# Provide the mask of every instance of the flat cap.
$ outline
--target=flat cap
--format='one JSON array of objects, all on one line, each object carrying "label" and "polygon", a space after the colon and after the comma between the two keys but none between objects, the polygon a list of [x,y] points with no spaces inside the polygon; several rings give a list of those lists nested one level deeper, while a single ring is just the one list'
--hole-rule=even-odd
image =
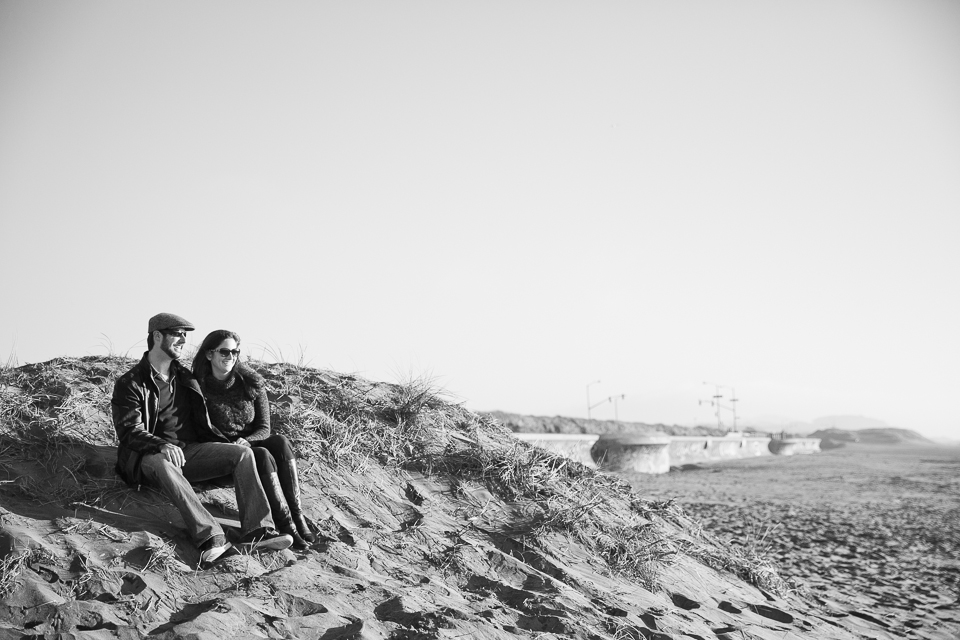
[{"label": "flat cap", "polygon": [[150,318],[148,325],[148,333],[152,333],[155,331],[164,331],[170,329],[182,329],[188,331],[196,329],[189,321],[177,315],[169,313],[160,313]]}]

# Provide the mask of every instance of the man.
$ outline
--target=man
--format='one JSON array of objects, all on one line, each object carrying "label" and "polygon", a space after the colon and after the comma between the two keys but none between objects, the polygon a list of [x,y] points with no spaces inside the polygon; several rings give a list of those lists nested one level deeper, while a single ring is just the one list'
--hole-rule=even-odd
[{"label": "man", "polygon": [[202,393],[190,371],[179,363],[187,333],[195,327],[183,318],[167,312],[151,317],[148,323],[147,351],[140,362],[116,381],[112,401],[113,419],[119,442],[116,471],[131,487],[146,484],[162,491],[178,509],[193,540],[200,549],[200,565],[212,563],[230,548],[219,524],[199,501],[191,483],[233,475],[242,531],[237,547],[243,550],[279,550],[291,546],[293,539],[276,531],[267,499],[257,473],[252,449],[229,442],[209,421]]}]

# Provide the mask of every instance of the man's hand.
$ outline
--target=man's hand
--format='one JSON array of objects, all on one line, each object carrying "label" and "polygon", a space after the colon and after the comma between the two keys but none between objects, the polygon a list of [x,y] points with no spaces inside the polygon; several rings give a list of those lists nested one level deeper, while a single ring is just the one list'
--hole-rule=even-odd
[{"label": "man's hand", "polygon": [[161,445],[160,452],[166,459],[166,460],[175,465],[182,468],[185,463],[185,457],[182,449],[172,444],[167,444]]},{"label": "man's hand", "polygon": [[252,446],[249,441],[248,441],[240,436],[238,439],[233,442],[233,444],[236,444],[249,448]]}]

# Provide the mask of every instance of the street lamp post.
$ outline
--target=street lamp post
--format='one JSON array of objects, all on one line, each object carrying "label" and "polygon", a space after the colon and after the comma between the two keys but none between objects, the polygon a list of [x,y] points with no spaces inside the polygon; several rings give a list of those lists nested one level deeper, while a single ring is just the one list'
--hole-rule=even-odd
[{"label": "street lamp post", "polygon": [[590,400],[590,386],[600,383],[600,380],[596,380],[586,385],[587,407],[587,418],[591,420],[591,410],[593,407]]},{"label": "street lamp post", "polygon": [[618,396],[613,396],[612,400],[613,400],[615,416],[615,422],[619,422],[618,413],[618,406],[617,402],[619,398],[620,400],[625,399],[625,393]]},{"label": "street lamp post", "polygon": [[619,394],[621,395],[610,396],[588,407],[590,409],[594,408],[602,404],[609,402],[613,402],[615,410],[615,421],[618,421],[617,408],[617,399],[625,399],[625,394]]}]

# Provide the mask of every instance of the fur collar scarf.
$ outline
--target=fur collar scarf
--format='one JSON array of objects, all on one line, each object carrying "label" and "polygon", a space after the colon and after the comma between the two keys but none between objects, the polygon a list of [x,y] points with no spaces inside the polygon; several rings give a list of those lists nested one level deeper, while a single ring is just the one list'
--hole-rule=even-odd
[{"label": "fur collar scarf", "polygon": [[226,380],[220,381],[213,375],[212,371],[208,373],[204,381],[204,386],[217,392],[221,393],[231,388],[239,380],[241,387],[245,389],[245,394],[250,400],[259,395],[260,391],[265,388],[265,381],[261,375],[255,371],[245,363],[238,363]]}]

